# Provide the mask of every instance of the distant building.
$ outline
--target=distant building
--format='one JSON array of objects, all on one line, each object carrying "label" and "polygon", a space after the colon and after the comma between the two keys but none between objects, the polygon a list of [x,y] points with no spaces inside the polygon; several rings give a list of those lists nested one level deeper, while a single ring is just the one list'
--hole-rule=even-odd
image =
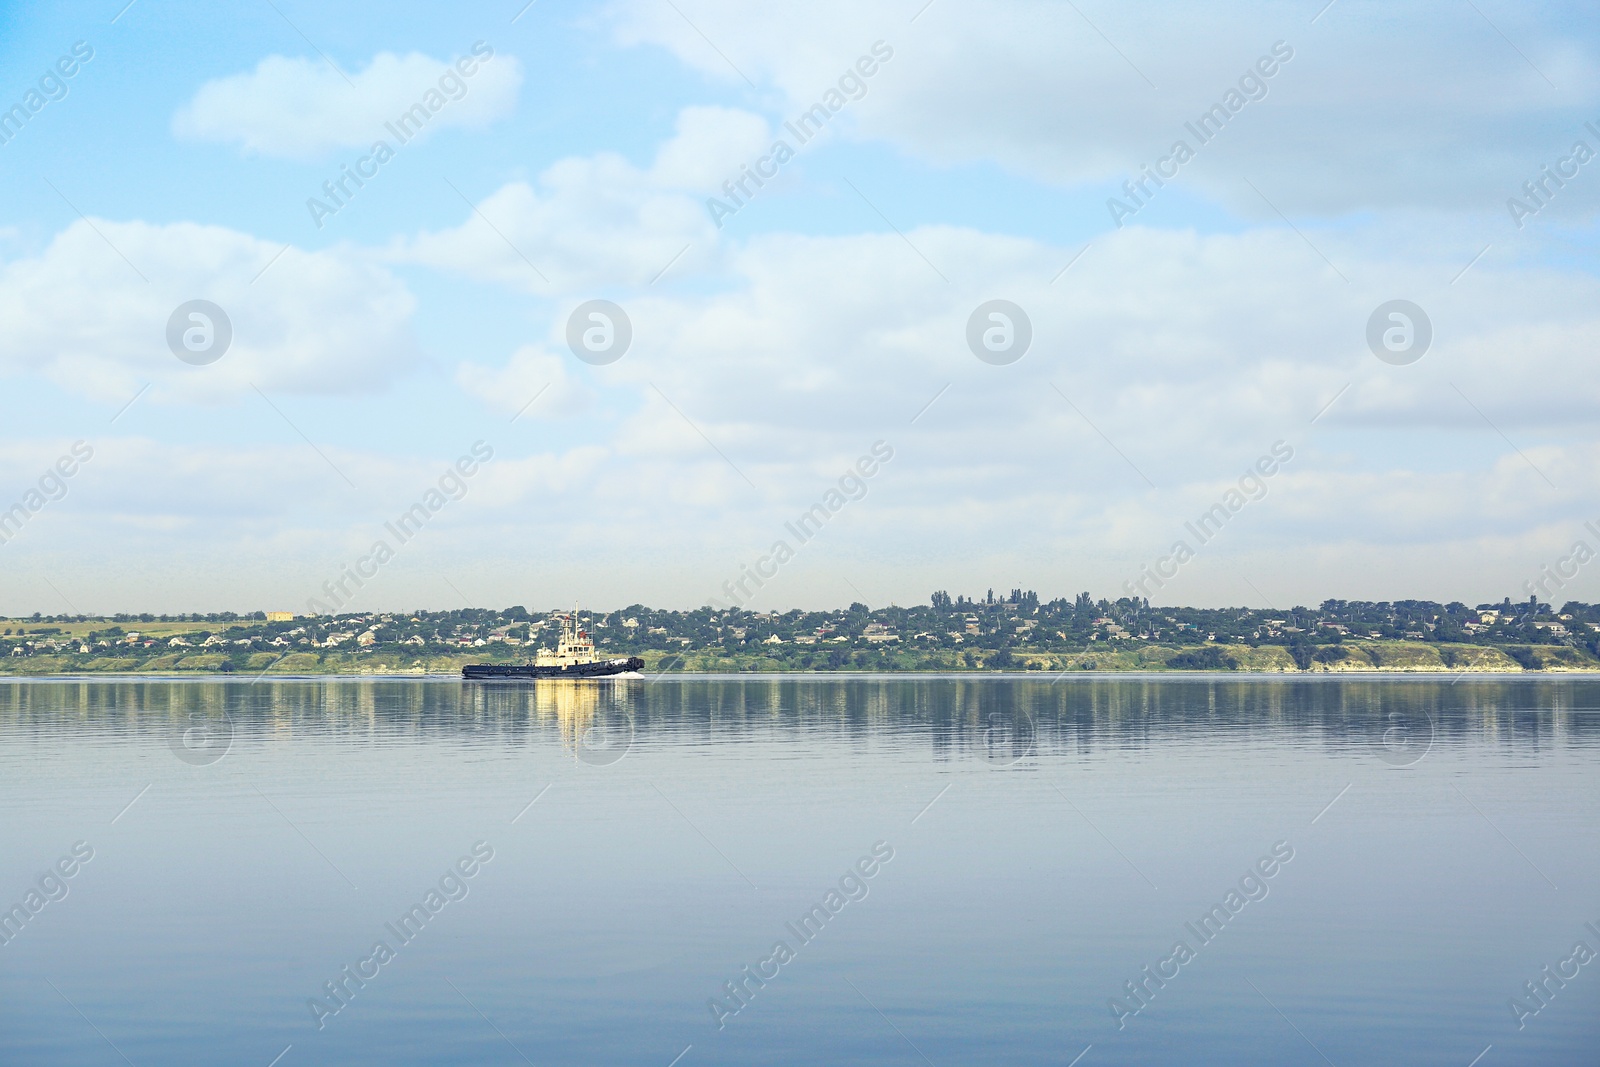
[{"label": "distant building", "polygon": [[295,617],[293,612],[270,611],[265,613],[267,623],[292,621]]}]

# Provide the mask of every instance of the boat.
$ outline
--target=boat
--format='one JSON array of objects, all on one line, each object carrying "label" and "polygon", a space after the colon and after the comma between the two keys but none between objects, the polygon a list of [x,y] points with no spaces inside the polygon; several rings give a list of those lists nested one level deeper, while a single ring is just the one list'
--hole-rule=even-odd
[{"label": "boat", "polygon": [[576,606],[572,614],[561,616],[561,636],[555,651],[540,648],[531,662],[520,664],[467,664],[462,667],[463,679],[532,679],[608,677],[640,672],[645,663],[640,657],[629,657],[602,659],[598,656],[592,637],[581,627]]}]

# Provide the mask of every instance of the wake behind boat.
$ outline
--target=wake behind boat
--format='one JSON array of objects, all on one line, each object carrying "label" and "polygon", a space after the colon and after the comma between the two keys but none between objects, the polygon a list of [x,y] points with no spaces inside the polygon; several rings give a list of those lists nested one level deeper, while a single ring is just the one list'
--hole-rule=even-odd
[{"label": "wake behind boat", "polygon": [[470,664],[462,666],[463,679],[524,679],[605,677],[637,672],[643,668],[645,662],[637,657],[599,659],[591,636],[579,627],[576,607],[572,615],[562,617],[562,632],[556,651],[539,648],[532,663],[516,664]]}]

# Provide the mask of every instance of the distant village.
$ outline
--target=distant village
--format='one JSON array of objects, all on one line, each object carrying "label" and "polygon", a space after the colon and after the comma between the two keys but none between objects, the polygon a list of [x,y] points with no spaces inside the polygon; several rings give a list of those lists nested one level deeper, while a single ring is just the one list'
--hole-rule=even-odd
[{"label": "distant village", "polygon": [[[1095,600],[1088,594],[1044,601],[1030,590],[973,599],[936,591],[926,605],[774,612],[731,609],[659,610],[640,605],[579,616],[603,654],[641,656],[651,671],[1259,670],[1264,671],[1438,670],[1516,671],[1600,669],[1600,607],[1571,601],[1558,608],[1535,600],[1468,606],[1462,603],[1327,601],[1315,608],[1270,609],[1158,607],[1143,599]],[[247,673],[454,673],[466,662],[517,662],[555,644],[564,611],[509,608],[301,616],[286,612],[173,615],[45,616],[0,621],[0,671],[15,674],[141,671]]]}]

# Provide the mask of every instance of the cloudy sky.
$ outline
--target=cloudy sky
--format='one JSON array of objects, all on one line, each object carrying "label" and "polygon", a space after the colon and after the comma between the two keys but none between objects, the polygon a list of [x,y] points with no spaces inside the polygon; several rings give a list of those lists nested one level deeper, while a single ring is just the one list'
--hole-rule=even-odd
[{"label": "cloudy sky", "polygon": [[[292,0],[103,2],[0,6],[0,384],[0,613],[300,609],[350,565],[369,571],[355,607],[703,605],[753,566],[772,575],[747,603],[759,608],[924,602],[933,588],[1121,596],[1148,564],[1171,575],[1145,585],[1155,603],[1276,606],[1342,598],[1524,599],[1525,586],[1600,520],[1600,300],[1595,239],[1600,172],[1600,19],[1591,5],[1500,0],[1108,3],[1103,0],[922,0],[753,5],[732,0],[341,5]],[[832,515],[804,544],[785,526],[818,503]],[[1600,562],[1557,597],[1600,600]],[[426,522],[404,542],[385,525],[420,504]],[[1187,526],[1218,504],[1227,520],[1203,543]],[[876,446],[893,457],[845,477]]]}]

